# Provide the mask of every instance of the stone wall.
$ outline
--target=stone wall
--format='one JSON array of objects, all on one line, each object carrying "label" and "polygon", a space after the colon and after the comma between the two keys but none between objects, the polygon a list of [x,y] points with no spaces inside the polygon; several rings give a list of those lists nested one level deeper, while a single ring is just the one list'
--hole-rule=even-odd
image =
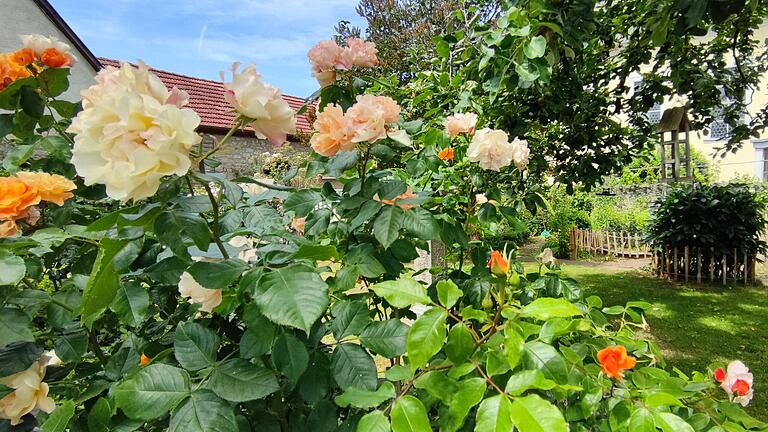
[{"label": "stone wall", "polygon": [[[266,154],[274,154],[278,149],[265,140],[259,139],[254,136],[232,136],[222,149],[216,154],[216,158],[221,162],[221,165],[210,171],[215,172],[224,172],[228,178],[235,178],[239,176],[250,176],[254,174],[260,159],[263,159]],[[210,149],[213,143],[222,139],[224,135],[208,134],[203,134],[204,149]],[[294,150],[298,152],[309,152],[309,147],[303,144],[297,143],[290,143]]]}]

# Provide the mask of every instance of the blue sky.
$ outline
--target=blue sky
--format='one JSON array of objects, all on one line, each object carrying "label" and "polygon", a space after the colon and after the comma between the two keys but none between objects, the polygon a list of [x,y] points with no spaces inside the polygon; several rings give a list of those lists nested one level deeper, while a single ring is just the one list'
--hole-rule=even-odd
[{"label": "blue sky", "polygon": [[304,97],[316,90],[318,86],[311,75],[306,53],[319,40],[329,38],[334,32],[334,26],[342,18],[362,27],[363,21],[354,11],[359,0],[49,0],[95,55],[122,60],[134,61],[139,59],[156,68],[193,76],[219,80],[219,70],[229,71],[232,62],[255,63],[266,81],[282,89],[284,93]]}]

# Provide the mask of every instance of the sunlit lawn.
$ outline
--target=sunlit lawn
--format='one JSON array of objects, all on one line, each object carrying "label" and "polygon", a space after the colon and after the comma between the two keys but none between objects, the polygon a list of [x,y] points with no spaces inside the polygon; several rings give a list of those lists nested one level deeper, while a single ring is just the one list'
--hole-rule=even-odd
[{"label": "sunlit lawn", "polygon": [[615,271],[592,267],[564,266],[563,273],[579,281],[586,295],[600,295],[606,305],[623,304],[631,300],[647,301],[653,304],[653,308],[647,312],[647,320],[651,327],[651,333],[665,352],[669,367],[675,366],[687,373],[696,370],[705,370],[707,366],[716,363],[724,364],[732,359],[742,359],[755,375],[755,397],[748,410],[753,416],[768,421],[768,287],[736,287],[684,285],[672,284],[637,272]]}]

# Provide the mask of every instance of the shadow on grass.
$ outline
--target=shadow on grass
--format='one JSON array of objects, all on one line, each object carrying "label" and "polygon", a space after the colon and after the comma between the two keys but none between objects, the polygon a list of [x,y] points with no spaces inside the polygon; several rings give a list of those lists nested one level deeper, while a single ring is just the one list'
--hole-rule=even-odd
[{"label": "shadow on grass", "polygon": [[629,301],[647,301],[654,307],[646,312],[646,318],[651,327],[651,334],[663,349],[669,366],[674,366],[687,373],[695,370],[704,371],[710,365],[724,365],[731,360],[740,359],[748,365],[755,376],[755,397],[748,410],[753,416],[768,421],[768,375],[768,287],[733,287],[673,284],[638,272],[614,271],[591,267],[571,266],[563,269],[565,274],[579,281],[586,295],[596,295],[602,298],[606,306],[622,305]]}]

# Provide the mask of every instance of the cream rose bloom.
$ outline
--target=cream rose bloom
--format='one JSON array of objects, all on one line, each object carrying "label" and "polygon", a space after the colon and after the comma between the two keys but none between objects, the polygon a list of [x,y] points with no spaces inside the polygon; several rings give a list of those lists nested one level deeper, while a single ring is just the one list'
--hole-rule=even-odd
[{"label": "cream rose bloom", "polygon": [[50,413],[55,409],[55,402],[48,396],[49,388],[47,383],[43,381],[48,360],[45,356],[23,371],[0,379],[0,383],[15,390],[0,400],[0,418],[9,420],[12,427],[22,422],[21,418],[34,410],[40,410]]},{"label": "cream rose bloom", "polygon": [[512,143],[514,148],[513,153],[513,160],[517,168],[521,171],[525,170],[528,165],[530,154],[530,150],[528,144],[526,140],[522,140],[515,138]]},{"label": "cream rose bloom", "polygon": [[481,168],[488,170],[499,171],[513,162],[515,148],[509,141],[508,135],[504,131],[485,128],[476,132],[469,146],[467,153],[468,159],[473,162],[478,162]]},{"label": "cream rose bloom", "polygon": [[477,114],[469,112],[471,113],[460,113],[452,115],[446,118],[444,125],[449,136],[452,138],[462,133],[473,133],[478,119]]},{"label": "cream rose bloom", "polygon": [[539,259],[541,263],[545,265],[555,263],[556,259],[551,248],[545,248],[538,256],[537,258]]},{"label": "cream rose bloom", "polygon": [[185,175],[190,167],[189,150],[200,142],[201,138],[195,131],[200,122],[199,116],[191,109],[181,108],[175,104],[179,92],[169,92],[149,70],[144,64],[140,63],[138,69],[124,62],[120,69],[108,68],[99,73],[96,84],[83,92],[84,108],[73,121],[68,131],[75,134],[72,163],[87,185],[105,184],[108,196],[121,201],[137,200],[153,196],[158,189],[162,178],[169,175]]},{"label": "cream rose bloom", "polygon": [[[288,134],[296,133],[296,122],[295,113],[283,98],[281,92],[276,88],[263,82],[256,70],[256,66],[252,64],[238,73],[239,63],[233,63],[232,72],[233,77],[231,82],[224,82],[225,98],[238,113],[250,119],[250,125],[255,131],[257,136],[262,139],[267,139],[274,145],[279,145],[285,143]],[[224,81],[224,72],[220,73]]]},{"label": "cream rose bloom", "polygon": [[45,52],[47,50],[52,48],[61,53],[69,59],[69,63],[66,67],[71,67],[75,65],[76,59],[72,52],[72,48],[67,44],[52,36],[47,37],[38,34],[24,35],[20,36],[24,48],[31,48],[39,59]]},{"label": "cream rose bloom", "polygon": [[254,240],[245,236],[236,236],[228,241],[228,244],[240,250],[238,252],[237,258],[247,263],[255,262],[258,257],[257,251],[254,247]]},{"label": "cream rose bloom", "polygon": [[208,289],[199,284],[189,273],[184,272],[181,276],[178,288],[181,297],[187,297],[190,304],[200,304],[199,311],[206,312],[210,312],[222,302],[222,290],[218,289]]}]

